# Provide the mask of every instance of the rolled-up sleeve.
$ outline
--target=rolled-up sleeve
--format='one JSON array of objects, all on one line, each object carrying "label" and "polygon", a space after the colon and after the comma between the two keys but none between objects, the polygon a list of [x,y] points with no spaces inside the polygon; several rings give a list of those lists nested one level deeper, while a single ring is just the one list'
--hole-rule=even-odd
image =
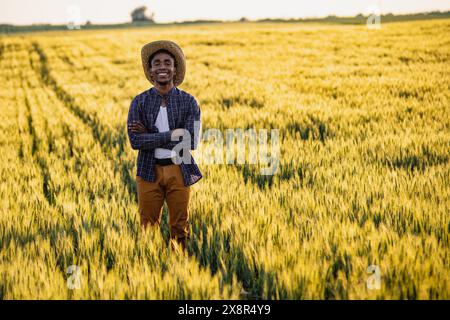
[{"label": "rolled-up sleeve", "polygon": [[172,131],[163,132],[159,133],[135,133],[131,132],[130,126],[134,121],[138,121],[143,122],[140,116],[139,107],[139,100],[136,96],[132,101],[130,107],[128,115],[127,124],[127,131],[129,139],[132,149],[137,150],[143,150],[154,149],[159,147],[171,141],[171,135]]}]

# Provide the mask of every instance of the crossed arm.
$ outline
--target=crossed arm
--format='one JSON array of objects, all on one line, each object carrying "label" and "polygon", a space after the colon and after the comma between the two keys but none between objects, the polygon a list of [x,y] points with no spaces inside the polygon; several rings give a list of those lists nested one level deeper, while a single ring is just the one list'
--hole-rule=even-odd
[{"label": "crossed arm", "polygon": [[131,146],[136,150],[145,150],[158,148],[173,149],[179,142],[179,138],[184,136],[185,130],[189,133],[191,142],[191,150],[197,149],[200,128],[201,112],[196,100],[192,97],[190,101],[190,108],[183,128],[179,128],[165,132],[151,133],[149,131],[143,124],[140,118],[137,99],[133,99],[129,111],[127,125],[127,130]]}]

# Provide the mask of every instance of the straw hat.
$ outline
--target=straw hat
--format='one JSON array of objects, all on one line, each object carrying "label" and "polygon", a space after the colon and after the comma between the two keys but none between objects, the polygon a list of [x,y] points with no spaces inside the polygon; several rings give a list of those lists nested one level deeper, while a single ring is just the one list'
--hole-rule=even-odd
[{"label": "straw hat", "polygon": [[171,41],[167,40],[159,40],[157,41],[151,42],[143,46],[141,53],[142,62],[145,74],[148,80],[153,84],[155,83],[151,78],[149,58],[150,58],[152,54],[162,49],[169,51],[175,57],[176,71],[173,81],[175,86],[180,85],[183,81],[185,76],[186,66],[185,57],[183,52],[179,46],[175,43]]}]

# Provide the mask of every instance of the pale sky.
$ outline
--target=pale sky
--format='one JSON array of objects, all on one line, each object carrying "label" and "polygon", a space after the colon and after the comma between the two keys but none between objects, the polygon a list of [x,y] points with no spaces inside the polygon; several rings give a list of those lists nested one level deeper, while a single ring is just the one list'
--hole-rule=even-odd
[{"label": "pale sky", "polygon": [[78,10],[79,14],[79,22],[83,23],[89,20],[93,23],[118,23],[131,21],[129,13],[135,8],[142,5],[146,5],[150,11],[155,13],[154,20],[160,23],[201,19],[216,20],[236,20],[244,16],[250,19],[275,18],[292,18],[321,17],[329,15],[350,16],[360,13],[367,14],[373,13],[377,7],[381,9],[381,13],[409,13],[440,10],[445,11],[450,10],[450,0],[316,0],[310,1],[294,0],[187,0],[51,0],[0,0],[0,23],[6,23],[19,25],[37,23],[65,24],[69,21],[74,21]]}]

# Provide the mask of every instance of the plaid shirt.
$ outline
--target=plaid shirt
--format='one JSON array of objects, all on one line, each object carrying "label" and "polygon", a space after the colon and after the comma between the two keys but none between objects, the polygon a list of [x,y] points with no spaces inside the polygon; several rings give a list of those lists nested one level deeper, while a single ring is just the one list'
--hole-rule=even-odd
[{"label": "plaid shirt", "polygon": [[[191,150],[195,150],[198,144],[198,139],[200,127],[194,125],[194,121],[200,122],[201,112],[196,99],[188,93],[174,86],[165,96],[167,108],[167,113],[170,131],[160,133],[154,124],[162,102],[162,97],[155,87],[153,87],[139,94],[132,100],[128,114],[127,127],[128,136],[131,146],[134,150],[139,150],[137,161],[137,175],[143,179],[150,182],[154,182],[156,178],[155,171],[155,148],[160,148],[171,149],[180,142],[171,141],[171,131],[177,128],[183,128],[189,131],[191,138]],[[202,179],[202,175],[191,154],[189,163],[180,162],[185,187],[191,185]],[[149,133],[132,133],[129,126],[134,121],[140,121],[149,131]]]}]

